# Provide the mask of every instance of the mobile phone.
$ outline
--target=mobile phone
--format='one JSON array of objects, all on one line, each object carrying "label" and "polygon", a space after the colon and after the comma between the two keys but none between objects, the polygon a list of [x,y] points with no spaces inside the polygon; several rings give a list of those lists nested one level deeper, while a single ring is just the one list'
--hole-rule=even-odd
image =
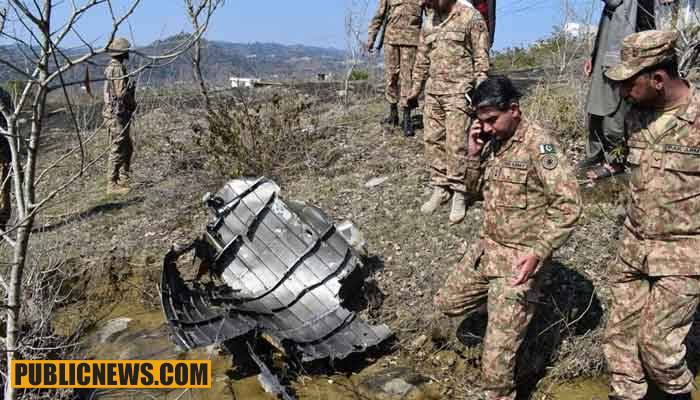
[{"label": "mobile phone", "polygon": [[483,143],[487,143],[491,138],[491,136],[485,133],[482,128],[482,130],[479,135],[479,141],[480,139]]}]

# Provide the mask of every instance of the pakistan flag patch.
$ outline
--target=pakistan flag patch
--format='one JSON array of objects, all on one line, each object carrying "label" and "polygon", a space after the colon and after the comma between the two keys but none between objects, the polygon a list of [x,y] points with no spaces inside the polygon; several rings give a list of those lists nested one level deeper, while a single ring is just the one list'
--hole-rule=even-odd
[{"label": "pakistan flag patch", "polygon": [[544,154],[554,154],[556,153],[554,145],[550,144],[542,144],[539,146],[540,154],[546,155]]}]

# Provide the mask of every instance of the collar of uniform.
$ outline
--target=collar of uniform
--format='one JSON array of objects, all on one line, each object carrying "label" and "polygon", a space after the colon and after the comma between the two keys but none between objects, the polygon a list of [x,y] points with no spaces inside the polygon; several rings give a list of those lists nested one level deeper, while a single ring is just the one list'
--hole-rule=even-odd
[{"label": "collar of uniform", "polygon": [[518,126],[514,135],[513,136],[513,140],[520,142],[523,142],[525,139],[526,133],[529,129],[530,128],[530,124],[526,119],[522,118],[518,125]]},{"label": "collar of uniform", "polygon": [[677,117],[692,124],[700,117],[700,88],[694,85],[689,84],[690,90],[688,97],[688,102],[681,107],[679,109],[676,114]]},{"label": "collar of uniform", "polygon": [[464,5],[458,2],[456,2],[453,6],[452,10],[450,12],[446,18],[439,24],[442,26],[446,24],[446,23],[460,14],[461,14]]}]

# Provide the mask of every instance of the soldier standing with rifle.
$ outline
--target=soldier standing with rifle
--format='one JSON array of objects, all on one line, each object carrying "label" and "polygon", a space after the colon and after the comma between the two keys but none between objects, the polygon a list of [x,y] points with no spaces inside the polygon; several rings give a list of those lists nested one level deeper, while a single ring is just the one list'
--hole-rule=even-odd
[{"label": "soldier standing with rifle", "polygon": [[426,23],[421,34],[421,39],[413,75],[413,87],[410,97],[411,102],[417,99],[425,82],[424,137],[426,157],[430,165],[432,196],[420,209],[425,214],[431,214],[442,204],[452,199],[452,207],[449,220],[452,225],[464,220],[466,209],[465,182],[467,147],[467,130],[469,125],[467,93],[485,79],[490,68],[489,59],[490,38],[488,28],[482,16],[474,7],[455,0],[430,0],[427,5],[429,10]]},{"label": "soldier standing with rifle", "polygon": [[129,77],[125,62],[129,57],[130,44],[128,40],[123,38],[117,38],[107,47],[112,58],[105,71],[104,100],[103,117],[108,130],[111,147],[109,156],[108,179],[107,193],[124,194],[130,192],[130,183],[131,163],[133,151],[133,146],[130,134],[130,127],[133,114],[136,110],[135,91],[135,82]]},{"label": "soldier standing with rifle", "polygon": [[405,136],[414,136],[414,131],[411,119],[411,111],[415,106],[415,102],[409,102],[408,98],[412,87],[412,75],[422,23],[423,8],[420,0],[380,0],[378,8],[369,25],[367,48],[369,52],[373,51],[375,40],[380,30],[384,25],[383,36],[380,38],[378,48],[385,48],[385,64],[386,98],[390,105],[389,115],[383,122],[397,127],[399,122],[398,109],[399,104],[403,111],[403,117],[402,126]]}]

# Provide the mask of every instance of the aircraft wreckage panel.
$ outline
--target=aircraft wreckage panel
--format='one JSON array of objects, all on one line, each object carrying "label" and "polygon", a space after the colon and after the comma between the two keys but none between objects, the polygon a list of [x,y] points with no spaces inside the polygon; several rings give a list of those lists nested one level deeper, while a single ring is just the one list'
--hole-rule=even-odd
[{"label": "aircraft wreckage panel", "polygon": [[[343,306],[340,292],[357,294],[362,283],[359,272],[361,263],[355,249],[349,243],[355,239],[352,225],[346,224],[341,232],[320,209],[297,202],[284,202],[279,196],[280,188],[273,182],[263,178],[233,180],[215,194],[204,199],[213,217],[203,239],[184,249],[172,251],[166,256],[162,280],[161,301],[176,342],[184,348],[203,346],[243,335],[255,329],[267,333],[301,355],[303,361],[325,358],[340,358],[378,344],[390,336],[391,332],[385,325],[371,326]],[[206,285],[198,281],[184,282],[176,266],[177,257],[194,248],[198,257],[208,264],[215,279]]]}]

